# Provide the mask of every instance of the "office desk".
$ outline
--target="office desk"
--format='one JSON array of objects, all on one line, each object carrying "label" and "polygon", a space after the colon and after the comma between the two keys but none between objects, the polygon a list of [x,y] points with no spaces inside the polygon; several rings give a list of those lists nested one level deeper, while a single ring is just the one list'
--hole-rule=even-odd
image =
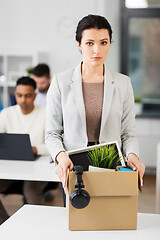
[{"label": "office desk", "polygon": [[138,226],[137,230],[132,230],[100,231],[68,231],[66,212],[65,208],[58,207],[36,206],[29,205],[25,205],[19,210],[4,223],[0,227],[0,239],[7,240],[15,239],[18,240],[31,240],[33,239],[38,240],[42,240],[46,239],[48,240],[52,239],[75,240],[84,240],[88,239],[95,240],[99,239],[102,240],[113,240],[113,239],[117,240],[121,239],[126,240],[151,240],[149,239],[160,240],[160,214],[146,214],[138,213]]},{"label": "office desk", "polygon": [[33,161],[24,161],[4,160],[0,160],[0,179],[4,179],[21,180],[49,181],[55,181],[59,182],[60,181],[58,177],[55,172],[55,170],[54,163],[50,163],[51,158],[48,156],[42,156],[44,157],[39,157],[37,160]]}]

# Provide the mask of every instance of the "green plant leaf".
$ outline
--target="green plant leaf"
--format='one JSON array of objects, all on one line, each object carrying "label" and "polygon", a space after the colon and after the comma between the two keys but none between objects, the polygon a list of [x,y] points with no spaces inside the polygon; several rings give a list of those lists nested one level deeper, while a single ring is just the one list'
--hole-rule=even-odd
[{"label": "green plant leaf", "polygon": [[112,145],[107,145],[99,147],[97,146],[94,148],[88,151],[87,156],[89,159],[89,160],[93,166],[98,167],[105,168],[114,169],[119,165],[121,164],[120,159],[117,148],[116,149],[116,144],[110,144]]}]

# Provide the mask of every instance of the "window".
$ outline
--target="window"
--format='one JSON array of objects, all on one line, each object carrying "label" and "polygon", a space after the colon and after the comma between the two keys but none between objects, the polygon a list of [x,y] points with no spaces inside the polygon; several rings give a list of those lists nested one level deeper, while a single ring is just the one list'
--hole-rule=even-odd
[{"label": "window", "polygon": [[135,97],[141,97],[144,104],[144,114],[146,110],[149,114],[160,114],[160,47],[159,49],[160,41],[160,8],[134,8],[132,9],[126,8],[125,3],[130,1],[123,1],[122,14],[122,29],[121,44],[122,42],[121,51],[122,49],[121,56],[122,56],[121,63],[121,72],[130,76],[134,92]]},{"label": "window", "polygon": [[128,8],[149,8],[156,7],[160,7],[160,0],[125,0],[125,7]]}]

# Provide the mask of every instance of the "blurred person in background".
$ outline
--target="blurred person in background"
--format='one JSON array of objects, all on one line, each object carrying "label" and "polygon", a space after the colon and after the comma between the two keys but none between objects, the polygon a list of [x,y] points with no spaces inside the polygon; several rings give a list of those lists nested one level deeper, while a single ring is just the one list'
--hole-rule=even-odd
[{"label": "blurred person in background", "polygon": [[49,66],[46,64],[41,64],[43,63],[39,64],[35,67],[33,69],[32,73],[32,77],[35,81],[37,86],[36,93],[37,94],[34,103],[41,106],[45,107],[46,105],[46,95],[49,88],[51,79]]}]

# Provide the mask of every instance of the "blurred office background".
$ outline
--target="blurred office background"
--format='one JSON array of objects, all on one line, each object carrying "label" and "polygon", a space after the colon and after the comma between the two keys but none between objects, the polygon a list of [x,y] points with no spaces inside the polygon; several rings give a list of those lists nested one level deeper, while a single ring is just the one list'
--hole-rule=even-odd
[{"label": "blurred office background", "polygon": [[145,212],[146,206],[152,206],[147,210],[154,213],[155,205],[155,185],[157,162],[157,146],[160,141],[160,52],[159,48],[160,36],[160,0],[66,0],[0,0],[0,77],[0,109],[12,104],[12,96],[17,78],[23,75],[26,75],[30,68],[41,62],[49,64],[52,74],[72,68],[81,61],[81,55],[77,47],[75,40],[75,30],[78,22],[82,17],[91,13],[105,16],[110,23],[113,29],[113,40],[107,62],[107,66],[113,70],[129,75],[131,79],[133,86],[135,98],[135,109],[138,101],[139,109],[136,113],[136,123],[137,131],[140,143],[140,157],[146,166],[146,183],[144,188],[146,193],[141,196],[140,204]]}]

